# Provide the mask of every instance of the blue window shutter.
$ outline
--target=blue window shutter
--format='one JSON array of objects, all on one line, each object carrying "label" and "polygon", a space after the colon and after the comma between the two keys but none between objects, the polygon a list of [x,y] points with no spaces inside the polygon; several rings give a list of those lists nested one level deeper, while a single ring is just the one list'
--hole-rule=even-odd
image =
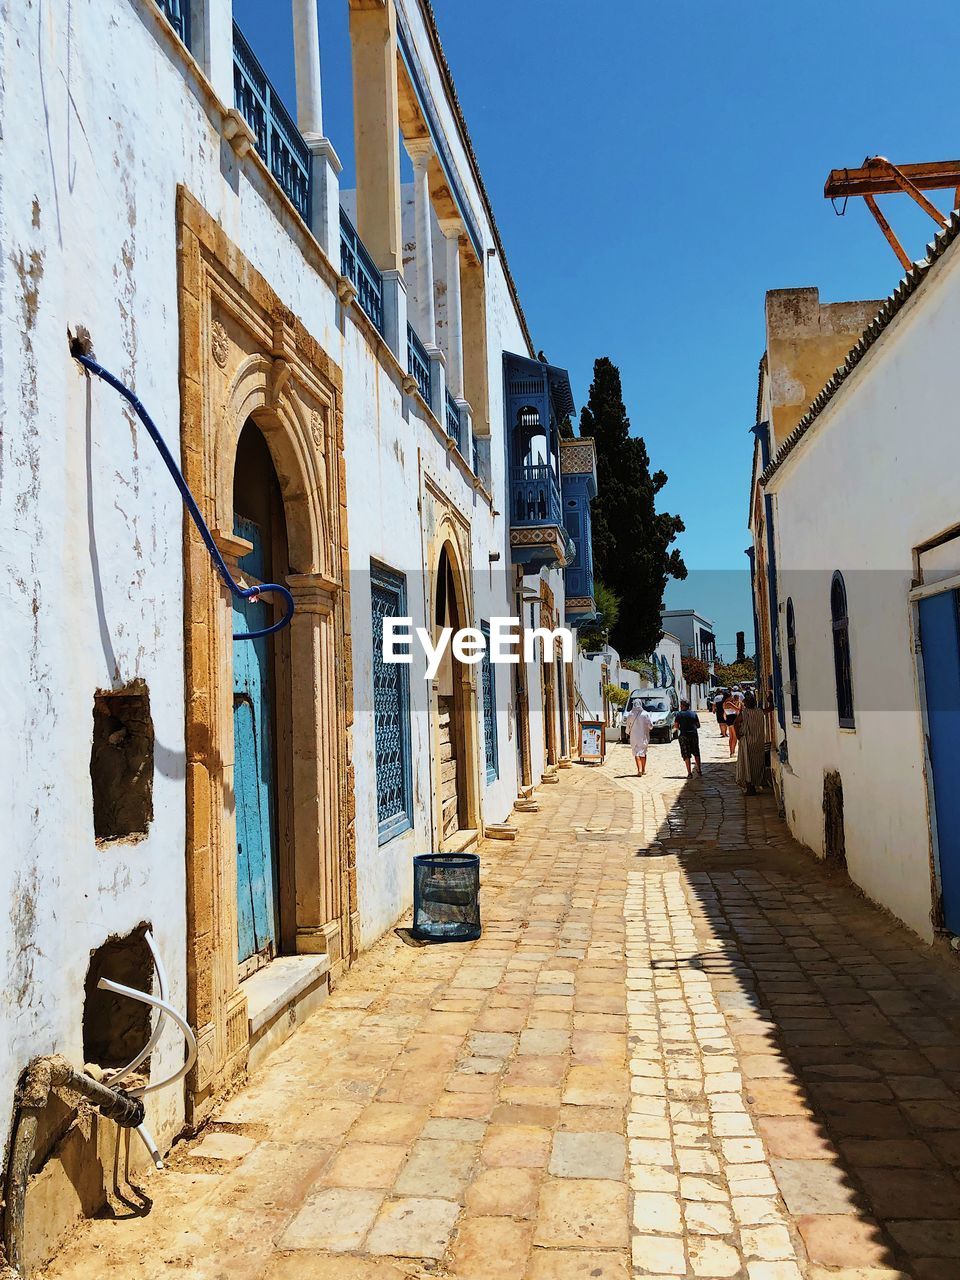
[{"label": "blue window shutter", "polygon": [[404,577],[378,565],[371,565],[373,666],[373,707],[379,843],[383,844],[412,826],[412,787],[409,670],[408,665],[385,663],[382,651],[384,617],[406,616],[406,585]]},{"label": "blue window shutter", "polygon": [[480,628],[485,640],[485,645],[481,668],[486,774],[487,783],[497,779],[499,775],[495,691],[495,677],[489,653],[490,635],[489,624],[481,621]]}]

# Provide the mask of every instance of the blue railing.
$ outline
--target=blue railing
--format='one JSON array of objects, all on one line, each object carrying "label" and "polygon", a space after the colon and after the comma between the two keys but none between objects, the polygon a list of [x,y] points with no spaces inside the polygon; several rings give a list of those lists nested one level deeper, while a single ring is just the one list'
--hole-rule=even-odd
[{"label": "blue railing", "polygon": [[480,464],[480,452],[476,436],[474,436],[472,447],[472,469],[475,476],[481,477]]},{"label": "blue railing", "polygon": [[309,222],[310,204],[310,152],[304,140],[238,26],[233,23],[235,107],[254,133],[256,149],[285,193],[304,220]]},{"label": "blue railing", "polygon": [[561,525],[561,508],[559,484],[551,466],[546,463],[537,464],[515,465],[511,467],[511,520],[513,525],[531,525],[552,524]]},{"label": "blue railing", "polygon": [[190,0],[157,0],[158,6],[185,45],[189,48],[190,44],[190,31],[189,20]]},{"label": "blue railing", "polygon": [[429,358],[426,349],[411,324],[407,323],[407,332],[408,371],[415,379],[421,395],[427,405],[432,407],[431,388],[431,372]]},{"label": "blue railing", "polygon": [[445,398],[445,425],[448,436],[455,441],[458,450],[462,453],[462,422],[460,410],[448,389]]},{"label": "blue railing", "polygon": [[383,287],[382,276],[364,246],[346,213],[341,208],[340,215],[341,237],[341,273],[352,281],[357,290],[359,304],[379,332],[383,333]]}]

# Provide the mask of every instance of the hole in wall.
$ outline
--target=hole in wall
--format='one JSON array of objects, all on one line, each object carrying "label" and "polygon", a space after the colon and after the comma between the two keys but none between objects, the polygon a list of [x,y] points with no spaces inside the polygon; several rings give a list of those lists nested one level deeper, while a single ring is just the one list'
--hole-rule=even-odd
[{"label": "hole in wall", "polygon": [[93,736],[90,768],[93,796],[94,829],[97,841],[102,842],[145,835],[153,816],[154,731],[150,714],[149,693],[144,681],[138,680],[117,691],[99,691],[94,695]]},{"label": "hole in wall", "polygon": [[842,780],[838,771],[827,771],[824,776],[823,802],[824,822],[824,851],[826,861],[833,866],[846,870]]},{"label": "hole in wall", "polygon": [[[92,953],[84,987],[83,1032],[83,1054],[85,1063],[95,1063],[104,1068],[120,1068],[136,1056],[146,1043],[151,1031],[151,1008],[126,996],[99,989],[97,985],[101,976],[152,994],[154,970],[152,958],[145,936],[150,924],[143,922],[125,936],[112,935]],[[147,1072],[147,1063],[138,1070]]]}]

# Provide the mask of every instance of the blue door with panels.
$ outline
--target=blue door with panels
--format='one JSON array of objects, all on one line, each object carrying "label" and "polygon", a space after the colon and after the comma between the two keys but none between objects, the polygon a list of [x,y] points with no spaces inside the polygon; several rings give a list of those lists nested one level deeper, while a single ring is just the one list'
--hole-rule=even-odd
[{"label": "blue door with panels", "polygon": [[926,701],[928,746],[934,796],[944,925],[953,934],[960,935],[960,787],[957,782],[960,753],[960,619],[958,615],[958,591],[949,591],[921,599],[919,603],[920,636]]},{"label": "blue door with panels", "polygon": [[[272,685],[268,638],[233,642],[234,781],[237,843],[238,961],[248,970],[256,969],[256,957],[268,960],[276,953],[278,884],[277,833],[272,717]],[[253,550],[239,562],[246,580],[268,581],[261,531],[255,522],[236,516],[234,534],[253,543]],[[243,633],[269,626],[273,620],[268,603],[234,600],[233,632]]]}]

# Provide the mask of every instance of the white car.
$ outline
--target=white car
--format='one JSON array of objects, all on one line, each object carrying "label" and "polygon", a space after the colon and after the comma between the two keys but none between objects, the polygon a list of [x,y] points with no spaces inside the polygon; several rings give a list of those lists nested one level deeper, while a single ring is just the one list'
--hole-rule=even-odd
[{"label": "white car", "polygon": [[621,726],[621,742],[630,740],[626,724],[629,715],[639,703],[649,713],[653,721],[651,740],[670,741],[675,735],[674,718],[679,708],[679,698],[675,688],[670,687],[633,690],[623,710]]}]

